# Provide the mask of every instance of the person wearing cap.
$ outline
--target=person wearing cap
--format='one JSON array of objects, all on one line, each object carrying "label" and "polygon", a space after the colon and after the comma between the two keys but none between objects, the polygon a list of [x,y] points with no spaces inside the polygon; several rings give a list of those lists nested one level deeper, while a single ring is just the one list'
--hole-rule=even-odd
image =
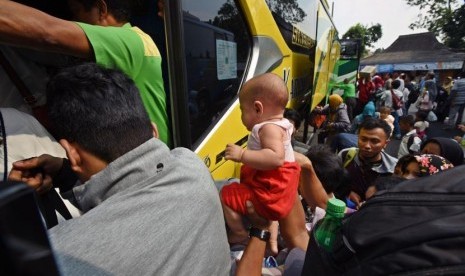
[{"label": "person wearing cap", "polygon": [[347,111],[347,106],[343,102],[342,97],[336,94],[334,94],[329,97],[329,104],[323,108],[319,108],[315,110],[316,113],[323,114],[327,115],[327,120],[323,124],[323,130],[319,133],[318,138],[318,143],[325,143],[325,140],[331,136],[337,133],[348,132],[350,128],[350,122]]}]

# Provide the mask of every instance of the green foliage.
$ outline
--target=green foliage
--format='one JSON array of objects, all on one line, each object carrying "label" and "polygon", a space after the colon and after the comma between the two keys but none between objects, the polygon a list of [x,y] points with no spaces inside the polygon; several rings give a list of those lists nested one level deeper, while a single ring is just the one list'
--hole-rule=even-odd
[{"label": "green foliage", "polygon": [[368,26],[358,23],[350,28],[342,37],[344,39],[361,39],[361,49],[362,55],[367,55],[367,47],[372,47],[374,43],[376,43],[382,36],[382,26],[378,23],[374,25]]},{"label": "green foliage", "polygon": [[271,10],[277,14],[286,21],[293,24],[298,23],[303,21],[306,16],[306,14],[300,6],[296,0],[266,0],[267,3]]},{"label": "green foliage", "polygon": [[237,44],[239,54],[238,58],[244,59],[248,52],[246,49],[249,45],[247,33],[245,31],[239,12],[234,4],[233,0],[227,0],[220,8],[218,11],[217,16],[215,16],[211,24],[218,27],[229,31],[233,33],[235,41]]},{"label": "green foliage", "polygon": [[465,4],[460,7],[460,8],[453,12],[453,14],[449,21],[443,26],[443,31],[445,35],[444,42],[447,45],[452,48],[461,49],[465,49]]},{"label": "green foliage", "polygon": [[440,37],[444,40],[444,44],[452,48],[457,48],[464,47],[464,34],[463,25],[464,27],[463,11],[465,4],[460,5],[459,0],[405,0],[408,5],[413,6],[417,6],[424,14],[419,14],[418,19],[409,26],[412,29],[425,28],[429,31]]},{"label": "green foliage", "polygon": [[374,54],[381,53],[386,49],[382,48],[377,48],[373,53]]}]

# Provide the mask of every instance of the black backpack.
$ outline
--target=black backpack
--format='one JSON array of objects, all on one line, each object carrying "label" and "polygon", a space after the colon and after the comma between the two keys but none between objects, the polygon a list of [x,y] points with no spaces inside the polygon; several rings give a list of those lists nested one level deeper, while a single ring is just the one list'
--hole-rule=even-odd
[{"label": "black backpack", "polygon": [[48,238],[47,233],[43,224],[37,205],[34,190],[22,183],[14,182],[0,182],[0,275],[20,275],[24,276],[35,275],[44,275],[51,276],[60,275]]},{"label": "black backpack", "polygon": [[408,180],[398,184],[389,190],[379,192],[365,203],[358,211],[344,218],[342,228],[335,243],[333,253],[328,253],[315,242],[313,230],[308,248],[302,275],[459,275],[465,275],[465,166],[460,166],[432,176]]},{"label": "black backpack", "polygon": [[411,105],[412,104],[416,102],[418,98],[421,93],[419,92],[421,92],[418,86],[413,86],[412,84],[411,88],[413,89],[409,89],[410,91],[409,95],[408,96],[408,101]]}]

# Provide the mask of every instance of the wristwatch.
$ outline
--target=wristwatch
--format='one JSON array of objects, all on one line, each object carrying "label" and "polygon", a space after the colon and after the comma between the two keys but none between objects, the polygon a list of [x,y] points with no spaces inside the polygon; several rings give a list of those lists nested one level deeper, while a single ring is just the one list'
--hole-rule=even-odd
[{"label": "wristwatch", "polygon": [[261,240],[266,242],[269,240],[270,236],[270,232],[266,230],[259,229],[255,227],[251,227],[249,231],[249,237],[255,237]]}]

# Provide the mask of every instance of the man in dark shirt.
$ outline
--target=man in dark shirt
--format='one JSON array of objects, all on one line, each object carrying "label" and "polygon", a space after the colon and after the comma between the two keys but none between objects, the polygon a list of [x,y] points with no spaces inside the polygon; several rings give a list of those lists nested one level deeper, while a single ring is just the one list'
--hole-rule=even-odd
[{"label": "man in dark shirt", "polygon": [[350,175],[350,188],[351,192],[349,197],[354,203],[358,205],[365,200],[365,193],[368,187],[372,185],[377,178],[381,176],[388,176],[393,174],[397,159],[384,152],[384,148],[388,145],[391,128],[384,120],[380,119],[368,118],[361,123],[358,141],[358,148],[343,149],[339,154],[345,167]]}]

